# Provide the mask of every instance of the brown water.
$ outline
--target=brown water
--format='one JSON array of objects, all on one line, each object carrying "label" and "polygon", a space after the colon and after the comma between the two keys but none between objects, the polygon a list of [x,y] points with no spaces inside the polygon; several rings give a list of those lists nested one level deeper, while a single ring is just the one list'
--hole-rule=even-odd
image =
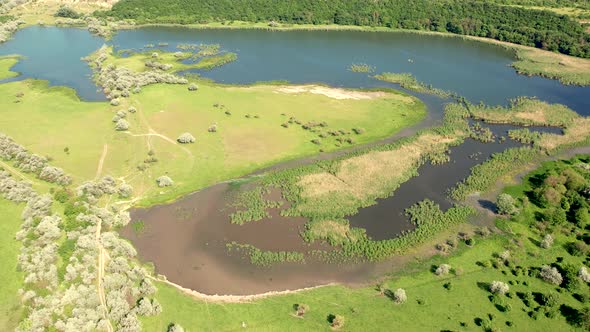
[{"label": "brown water", "polygon": [[[401,258],[382,263],[332,264],[307,257],[305,263],[283,263],[268,267],[258,267],[251,264],[248,258],[235,251],[229,251],[225,244],[233,242],[252,245],[262,250],[308,252],[312,250],[333,250],[328,246],[319,242],[312,244],[304,242],[300,235],[306,222],[305,218],[281,217],[279,211],[288,207],[284,205],[279,209],[269,209],[271,218],[239,225],[231,224],[229,216],[234,210],[228,207],[237,190],[246,190],[256,183],[239,186],[222,183],[196,193],[170,204],[132,211],[132,220],[144,220],[145,227],[140,233],[136,232],[131,225],[121,231],[122,235],[131,240],[137,249],[142,260],[154,263],[157,273],[165,275],[170,281],[206,294],[223,294],[242,295],[307,287],[335,282],[350,284],[362,283],[391,269]],[[451,149],[451,162],[441,165],[424,165],[419,170],[420,175],[404,183],[392,197],[380,201],[375,205],[361,210],[359,214],[351,217],[351,226],[367,228],[367,234],[376,240],[391,238],[403,231],[414,227],[402,213],[406,208],[425,198],[430,198],[446,209],[452,204],[446,197],[446,190],[468,175],[471,167],[485,161],[491,154],[519,145],[512,141],[489,143],[467,140],[464,144]],[[491,126],[498,137],[502,136],[513,126]],[[274,200],[280,199],[280,193],[276,190],[270,194]],[[557,131],[549,128],[531,128],[546,131]]]}]

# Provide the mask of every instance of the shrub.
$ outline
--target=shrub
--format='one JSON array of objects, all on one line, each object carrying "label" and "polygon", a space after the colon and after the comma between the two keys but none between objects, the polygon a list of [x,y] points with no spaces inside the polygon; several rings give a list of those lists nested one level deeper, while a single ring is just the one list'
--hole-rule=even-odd
[{"label": "shrub", "polygon": [[406,293],[404,289],[399,288],[393,292],[393,299],[395,303],[400,304],[401,304],[407,301],[407,297]]},{"label": "shrub", "polygon": [[514,215],[518,213],[518,208],[516,207],[516,203],[514,199],[511,195],[503,193],[498,196],[497,201],[497,205],[498,213],[502,214],[503,215],[510,216]]},{"label": "shrub", "polygon": [[192,84],[189,84],[188,89],[190,91],[196,91],[198,90],[198,86],[194,83],[190,83]]},{"label": "shrub", "polygon": [[130,108],[129,106],[128,112],[131,113],[136,113],[137,109],[135,107],[131,106]]},{"label": "shrub", "polygon": [[173,185],[174,183],[172,179],[170,177],[166,176],[160,176],[160,177],[156,179],[156,181],[159,187],[168,187]]},{"label": "shrub", "polygon": [[76,19],[80,18],[81,15],[72,9],[68,7],[62,5],[54,15],[55,17],[59,17],[66,18]]},{"label": "shrub", "polygon": [[208,132],[214,133],[217,132],[218,128],[216,124],[211,125],[208,129]]},{"label": "shrub", "polygon": [[120,104],[120,103],[119,99],[115,98],[111,100],[110,103],[113,106],[119,106]]},{"label": "shrub", "polygon": [[336,329],[340,328],[344,326],[345,320],[343,316],[339,315],[334,315],[336,316],[331,317],[331,326]]},{"label": "shrub", "polygon": [[547,265],[543,265],[541,269],[540,275],[542,279],[548,282],[556,285],[560,285],[563,281],[563,277],[555,267],[551,267]]},{"label": "shrub", "polygon": [[584,282],[589,283],[590,283],[590,274],[585,266],[582,266],[579,270],[578,275]]},{"label": "shrub", "polygon": [[547,234],[543,239],[540,244],[541,247],[547,249],[551,247],[554,241],[553,237],[549,234]]},{"label": "shrub", "polygon": [[499,294],[502,295],[506,294],[509,290],[509,288],[508,284],[505,283],[500,281],[493,281],[490,285],[489,289],[491,290],[489,291],[495,294]]},{"label": "shrub", "polygon": [[125,131],[129,129],[129,124],[126,120],[122,119],[119,119],[116,124],[115,129],[115,130],[120,131]]},{"label": "shrub", "polygon": [[154,58],[158,58],[159,56],[160,55],[156,52],[152,53],[151,57]]},{"label": "shrub", "polygon": [[119,197],[123,198],[127,198],[131,196],[133,191],[133,189],[131,185],[127,184],[122,184],[118,189],[118,191]]},{"label": "shrub", "polygon": [[178,324],[172,323],[174,324],[170,324],[167,330],[167,332],[183,332],[185,331],[183,327]]},{"label": "shrub", "polygon": [[445,275],[449,273],[451,269],[451,266],[447,264],[440,264],[442,265],[438,266],[435,272],[436,275]]},{"label": "shrub", "polygon": [[182,144],[194,143],[195,142],[195,138],[190,133],[186,132],[186,133],[181,134],[177,139],[178,142]]},{"label": "shrub", "polygon": [[297,316],[304,316],[307,311],[309,310],[309,306],[305,304],[297,304],[295,307]]}]

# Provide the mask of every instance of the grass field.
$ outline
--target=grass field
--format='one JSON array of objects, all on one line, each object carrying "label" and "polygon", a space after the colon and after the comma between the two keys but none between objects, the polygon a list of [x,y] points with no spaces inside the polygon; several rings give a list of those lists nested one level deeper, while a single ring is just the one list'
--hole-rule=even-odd
[{"label": "grass field", "polygon": [[[109,174],[133,184],[144,205],[166,201],[217,182],[237,177],[284,160],[316,154],[319,150],[330,151],[355,144],[365,143],[388,136],[405,127],[418,123],[426,114],[425,106],[417,99],[399,92],[365,92],[314,86],[261,86],[239,87],[199,82],[199,91],[188,91],[186,86],[157,84],[145,87],[140,94],[131,97],[125,106],[114,107],[102,102],[81,102],[71,89],[60,87],[48,87],[44,81],[27,80],[0,85],[0,93],[7,97],[0,100],[3,116],[0,120],[0,127],[17,141],[38,154],[50,156],[53,164],[64,169],[75,178],[76,183]],[[139,112],[126,116],[131,126],[129,132],[117,132],[111,119],[116,111],[125,109],[132,104]],[[339,142],[333,137],[319,138],[320,133],[329,130],[341,130],[351,132],[353,128],[363,128],[363,134],[349,134],[350,142]],[[165,189],[156,188],[155,179],[167,173],[175,182],[175,186]],[[195,144],[182,145],[176,143],[176,137],[185,132],[190,132],[197,140]],[[148,157],[149,150],[157,160],[141,173],[138,169]],[[305,130],[303,126],[312,122],[325,124]],[[214,134],[207,130],[214,124],[219,129]],[[98,172],[101,158],[103,162],[102,171]]]},{"label": "grass field", "polygon": [[1,80],[18,76],[19,74],[10,70],[12,66],[14,66],[19,61],[19,57],[17,56],[3,56],[5,57],[0,57],[0,80]]},{"label": "grass field", "polygon": [[[438,256],[426,262],[417,263],[386,281],[383,286],[391,291],[401,287],[406,290],[408,301],[398,306],[389,298],[378,293],[373,286],[353,288],[342,286],[331,286],[295,294],[274,297],[243,304],[220,304],[193,299],[164,284],[159,284],[158,299],[165,309],[160,316],[143,320],[145,330],[162,330],[171,322],[178,323],[190,331],[228,331],[240,329],[243,321],[248,329],[259,331],[281,330],[296,331],[321,330],[329,331],[328,315],[337,314],[345,317],[344,331],[357,331],[369,327],[373,331],[390,331],[394,330],[415,331],[452,330],[456,331],[485,330],[476,324],[477,317],[489,322],[489,314],[494,315],[490,325],[498,330],[531,331],[551,330],[566,331],[574,330],[561,315],[552,319],[541,317],[535,320],[528,316],[528,309],[515,294],[519,292],[531,291],[547,293],[555,288],[537,278],[511,275],[506,268],[481,267],[477,262],[493,260],[494,255],[503,252],[510,242],[509,238],[500,235],[481,241],[472,249],[462,244],[456,254],[451,257]],[[551,250],[542,252],[532,243],[539,239],[525,227],[517,227],[513,222],[509,226],[525,239],[525,250],[512,252],[519,264],[537,266],[554,261],[557,256],[570,256],[558,246]],[[504,299],[513,309],[508,312],[500,312],[488,298],[490,292],[482,286],[496,280],[506,282],[519,280],[520,285],[510,286],[514,297]],[[437,266],[443,262],[449,264],[455,269],[460,269],[461,273],[438,276],[430,271],[432,266]],[[293,304],[308,304],[310,309],[304,318],[294,317]],[[568,294],[560,296],[567,305],[580,308],[580,303]],[[536,254],[536,258],[530,258],[527,253]],[[444,287],[447,283],[451,283],[450,290]],[[512,322],[512,327],[507,326],[506,322]],[[525,238],[532,235],[531,241]]]},{"label": "grass field", "polygon": [[3,266],[0,272],[0,280],[2,280],[2,285],[0,288],[0,329],[5,331],[14,330],[18,324],[21,318],[21,305],[18,297],[17,292],[23,285],[23,274],[17,271],[16,266],[21,244],[15,238],[15,234],[20,228],[21,220],[20,216],[22,207],[0,197],[0,214],[2,221],[0,224],[0,260]]}]

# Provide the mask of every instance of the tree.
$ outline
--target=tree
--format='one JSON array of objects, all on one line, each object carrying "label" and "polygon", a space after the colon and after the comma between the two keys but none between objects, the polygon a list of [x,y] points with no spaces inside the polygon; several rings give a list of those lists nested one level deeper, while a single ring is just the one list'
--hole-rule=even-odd
[{"label": "tree", "polygon": [[133,187],[131,185],[127,184],[122,184],[118,189],[118,193],[121,198],[128,198],[132,195],[133,191]]},{"label": "tree", "polygon": [[182,144],[194,143],[195,141],[195,139],[193,135],[187,132],[182,134],[177,138],[177,141]]},{"label": "tree", "polygon": [[435,272],[436,275],[445,275],[449,273],[451,269],[451,266],[447,264],[440,264],[442,265],[438,266]]},{"label": "tree", "polygon": [[563,281],[563,277],[555,267],[551,267],[547,265],[543,265],[541,269],[540,275],[542,279],[548,282],[556,285],[560,285]]},{"label": "tree", "polygon": [[65,6],[61,6],[58,10],[54,15],[56,17],[60,17],[67,18],[76,19],[80,18],[81,15],[77,13],[77,12],[70,8]]},{"label": "tree", "polygon": [[509,290],[509,288],[508,284],[505,283],[500,281],[493,281],[490,285],[490,292],[492,292],[494,294],[498,294],[502,295],[506,294]]},{"label": "tree", "polygon": [[168,187],[173,185],[174,183],[172,179],[170,177],[166,176],[160,176],[160,177],[156,179],[156,181],[159,187]]},{"label": "tree", "polygon": [[127,131],[129,128],[129,123],[124,119],[119,119],[116,124],[115,126],[115,130],[120,131]]},{"label": "tree", "polygon": [[217,132],[217,126],[218,125],[215,124],[211,125],[208,129],[208,131],[213,133],[216,132]]},{"label": "tree", "polygon": [[309,306],[305,304],[296,304],[295,307],[297,316],[301,316],[300,317],[304,316],[307,311],[309,311]]},{"label": "tree", "polygon": [[190,91],[196,91],[198,90],[198,86],[194,83],[190,83],[192,84],[189,84],[188,89]]},{"label": "tree", "polygon": [[399,288],[393,292],[393,299],[395,303],[400,304],[401,304],[407,301],[407,296],[405,290],[401,288]]},{"label": "tree", "polygon": [[503,193],[498,196],[497,201],[497,208],[499,213],[503,215],[510,216],[514,215],[518,213],[518,208],[516,207],[516,203],[514,199],[511,195]]}]

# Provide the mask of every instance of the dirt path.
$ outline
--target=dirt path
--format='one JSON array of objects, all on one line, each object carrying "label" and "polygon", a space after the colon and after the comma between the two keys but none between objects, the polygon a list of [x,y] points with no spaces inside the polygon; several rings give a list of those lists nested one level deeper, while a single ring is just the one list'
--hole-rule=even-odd
[{"label": "dirt path", "polygon": [[[144,134],[132,134],[128,132],[126,132],[127,134],[132,136],[135,137],[148,137],[148,149],[151,149],[151,145],[149,141],[149,137],[157,137],[161,138],[170,143],[174,145],[178,145],[178,143],[172,139],[157,132],[150,128],[149,129],[150,133]],[[192,157],[193,155],[191,151],[184,147],[179,147],[183,150],[190,156]]]},{"label": "dirt path", "polygon": [[338,285],[333,283],[304,288],[294,290],[276,291],[272,291],[264,293],[251,295],[209,295],[198,292],[194,290],[183,287],[167,280],[163,280],[150,275],[147,277],[157,282],[161,282],[176,288],[183,293],[197,299],[210,302],[227,303],[241,303],[282,295],[293,294],[324,287]]},{"label": "dirt path", "polygon": [[99,297],[100,302],[104,309],[104,317],[108,323],[107,328],[108,332],[113,332],[113,328],[111,323],[108,317],[108,308],[106,303],[106,299],[103,282],[104,274],[105,263],[108,254],[102,245],[101,238],[101,222],[99,222],[97,226],[96,233],[96,240],[98,248],[98,260],[97,283],[97,289]]},{"label": "dirt path", "polygon": [[19,177],[25,181],[31,183],[33,183],[34,182],[27,177],[21,172],[4,162],[2,161],[0,161],[0,166],[4,168],[11,173]]},{"label": "dirt path", "polygon": [[105,160],[108,152],[108,144],[105,143],[103,147],[103,151],[101,157],[99,161],[97,170],[96,174],[95,179],[98,179],[100,176],[102,172],[104,163]]}]

